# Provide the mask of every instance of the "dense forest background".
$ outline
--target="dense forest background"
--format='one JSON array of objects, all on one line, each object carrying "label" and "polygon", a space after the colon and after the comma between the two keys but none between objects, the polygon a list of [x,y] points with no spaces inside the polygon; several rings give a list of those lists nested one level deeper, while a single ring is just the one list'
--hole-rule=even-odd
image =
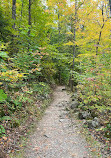
[{"label": "dense forest background", "polygon": [[[24,108],[28,110],[27,115],[31,113],[29,107],[34,105],[39,98],[47,98],[50,92],[50,86],[56,84],[64,84],[70,86],[73,91],[76,87],[80,104],[78,108],[84,111],[91,111],[94,117],[98,115],[101,119],[102,125],[100,130],[107,138],[111,138],[111,59],[111,1],[105,0],[68,0],[48,0],[44,1],[40,0],[1,0],[0,5],[0,123],[1,121],[0,130],[0,137],[7,133],[6,132],[7,127],[15,128],[20,125],[19,114]],[[39,115],[40,106],[39,106],[37,115]]]}]

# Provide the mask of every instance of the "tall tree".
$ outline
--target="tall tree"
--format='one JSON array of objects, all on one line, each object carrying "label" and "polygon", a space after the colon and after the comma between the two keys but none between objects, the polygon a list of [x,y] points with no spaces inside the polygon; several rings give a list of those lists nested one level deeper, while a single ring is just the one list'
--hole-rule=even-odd
[{"label": "tall tree", "polygon": [[29,1],[29,11],[28,9],[29,14],[29,18],[28,22],[29,28],[28,35],[30,35],[31,23],[31,5],[32,1],[30,0]]},{"label": "tall tree", "polygon": [[110,12],[110,18],[111,16],[111,0],[109,0]]},{"label": "tall tree", "polygon": [[14,20],[14,24],[13,24],[12,28],[15,29],[15,25],[16,15],[16,0],[12,0],[12,19]]},{"label": "tall tree", "polygon": [[73,38],[74,42],[73,55],[73,71],[74,69],[74,62],[76,50],[76,44],[75,46],[76,36],[76,27],[77,23],[76,25],[77,21],[77,0],[75,0],[75,7],[74,20],[74,40]]}]

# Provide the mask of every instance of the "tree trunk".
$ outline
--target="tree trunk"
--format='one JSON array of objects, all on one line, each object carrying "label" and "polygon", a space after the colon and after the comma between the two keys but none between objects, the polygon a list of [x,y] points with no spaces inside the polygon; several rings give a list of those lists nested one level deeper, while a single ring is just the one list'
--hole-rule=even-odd
[{"label": "tree trunk", "polygon": [[[29,10],[28,8],[29,16],[28,22],[29,28],[28,35],[30,39],[31,25],[31,6],[32,0],[29,0]],[[28,40],[28,51],[29,53],[30,45],[30,40],[29,38]]]},{"label": "tree trunk", "polygon": [[109,0],[109,4],[110,10],[110,15],[109,15],[111,18],[111,0]]},{"label": "tree trunk", "polygon": [[98,48],[101,40],[102,32],[103,29],[105,24],[104,15],[104,10],[103,9],[104,5],[102,3],[102,10],[101,11],[103,19],[103,25],[101,26],[101,30],[99,34],[99,37],[96,48],[96,55],[98,55]]},{"label": "tree trunk", "polygon": [[[23,14],[23,0],[21,0],[22,4],[21,9],[21,13],[20,17],[19,28],[21,27]],[[20,31],[19,29],[19,33],[20,35]]]},{"label": "tree trunk", "polygon": [[14,20],[14,24],[13,24],[12,28],[15,29],[15,25],[16,15],[16,0],[12,0],[12,19]]},{"label": "tree trunk", "polygon": [[30,33],[31,21],[31,0],[29,0],[29,11],[28,9],[29,13],[29,18],[28,22],[29,28],[28,34],[30,37]]},{"label": "tree trunk", "polygon": [[98,55],[98,50],[101,39],[102,34],[102,30],[104,27],[104,23],[101,28],[101,30],[99,34],[99,37],[96,48],[96,55]]},{"label": "tree trunk", "polygon": [[[60,24],[60,20],[59,22],[60,18],[60,14],[58,9],[58,26],[59,38],[59,45],[60,47],[60,36],[61,34],[60,29],[61,31]],[[59,67],[59,84],[61,84],[61,71]],[[60,48],[59,46],[58,49],[59,53],[60,52]]]},{"label": "tree trunk", "polygon": [[22,4],[21,11],[21,19],[22,21],[23,12],[23,8],[24,4],[23,6],[23,0],[22,0]]},{"label": "tree trunk", "polygon": [[76,40],[76,29],[77,15],[77,0],[75,0],[75,13],[74,26],[74,42],[73,55],[73,69],[74,71],[74,66],[75,62],[74,64],[76,50],[75,42]]}]

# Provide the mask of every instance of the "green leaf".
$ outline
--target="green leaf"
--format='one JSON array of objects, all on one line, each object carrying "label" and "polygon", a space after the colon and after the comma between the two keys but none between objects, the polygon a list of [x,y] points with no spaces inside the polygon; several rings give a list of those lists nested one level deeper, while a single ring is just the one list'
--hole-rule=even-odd
[{"label": "green leaf", "polygon": [[0,135],[3,135],[5,132],[5,130],[3,126],[1,124],[0,127]]},{"label": "green leaf", "polygon": [[7,98],[7,96],[1,88],[0,90],[0,102],[4,102]]},{"label": "green leaf", "polygon": [[31,33],[30,36],[34,37],[36,35],[33,33]]},{"label": "green leaf", "polygon": [[2,120],[7,120],[7,121],[12,119],[8,116],[4,116],[3,118],[2,116]]},{"label": "green leaf", "polygon": [[9,57],[6,52],[0,52],[0,57],[3,58],[9,58]]}]

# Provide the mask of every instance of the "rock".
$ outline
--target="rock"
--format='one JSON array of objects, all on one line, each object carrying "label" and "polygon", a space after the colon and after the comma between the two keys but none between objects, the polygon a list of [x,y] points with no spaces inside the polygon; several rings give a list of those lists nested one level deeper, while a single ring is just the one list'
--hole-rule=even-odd
[{"label": "rock", "polygon": [[49,94],[45,94],[45,98],[47,99],[51,99],[50,98]]},{"label": "rock", "polygon": [[62,88],[62,91],[65,91],[66,89],[67,88]]},{"label": "rock", "polygon": [[77,93],[74,93],[71,97],[72,102],[73,101],[77,100]]},{"label": "rock", "polygon": [[80,120],[81,119],[87,119],[91,118],[91,113],[86,111],[82,111],[84,112],[79,112],[78,116]]},{"label": "rock", "polygon": [[70,108],[73,109],[77,108],[79,105],[79,103],[76,99],[74,102],[73,100],[70,104]]},{"label": "rock", "polygon": [[59,103],[55,106],[60,107],[66,107],[68,103],[67,101],[64,101]]},{"label": "rock", "polygon": [[93,128],[92,121],[93,120],[87,120],[86,123],[88,126],[88,128]]},{"label": "rock", "polygon": [[70,97],[73,98],[77,98],[77,93],[75,93]]},{"label": "rock", "polygon": [[73,98],[75,97],[75,94],[74,94],[70,97]]},{"label": "rock", "polygon": [[45,134],[43,136],[47,138],[49,138],[49,136]]},{"label": "rock", "polygon": [[87,124],[87,121],[85,120],[83,120],[83,124]]},{"label": "rock", "polygon": [[88,128],[95,128],[100,126],[100,123],[98,118],[96,117],[92,120],[85,120],[84,123],[86,125],[88,125]]},{"label": "rock", "polygon": [[61,119],[60,118],[59,122],[63,122],[65,120]]},{"label": "rock", "polygon": [[98,118],[96,117],[95,117],[92,122],[92,126],[95,127],[95,128],[100,126],[100,122]]},{"label": "rock", "polygon": [[91,110],[91,115],[94,119],[97,115],[95,110]]}]

